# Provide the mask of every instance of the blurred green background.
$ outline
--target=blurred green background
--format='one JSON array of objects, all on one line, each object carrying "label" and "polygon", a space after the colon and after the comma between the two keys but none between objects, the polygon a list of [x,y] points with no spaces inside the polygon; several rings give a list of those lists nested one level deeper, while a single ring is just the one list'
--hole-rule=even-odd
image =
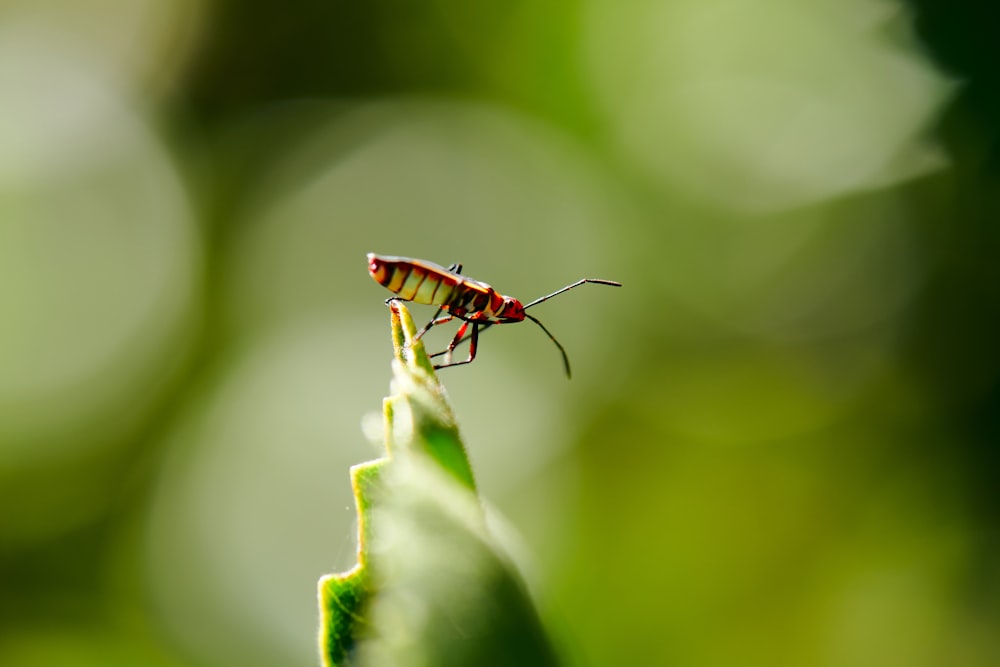
[{"label": "blurred green background", "polygon": [[954,666],[1000,664],[1000,28],[1000,10],[985,2],[858,0],[417,1],[240,3],[233,0],[8,0],[0,5],[0,665],[257,665],[315,665],[315,580],[354,563],[354,512],[346,468],[374,456],[358,425],[388,391],[390,348],[386,294],[364,271],[369,251],[464,264],[467,274],[528,300],[582,277],[620,279],[623,290],[584,287],[534,311],[567,347],[575,370],[567,384],[557,352],[536,327],[499,327],[484,335],[476,364],[444,372],[484,495],[519,533],[524,570],[568,665]]}]

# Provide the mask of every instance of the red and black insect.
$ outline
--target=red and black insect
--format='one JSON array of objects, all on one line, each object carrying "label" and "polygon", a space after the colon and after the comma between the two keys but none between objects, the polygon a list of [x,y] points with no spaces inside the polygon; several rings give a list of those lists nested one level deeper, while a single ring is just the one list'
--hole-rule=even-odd
[{"label": "red and black insect", "polygon": [[[431,357],[445,356],[445,363],[434,365],[437,369],[470,363],[475,358],[479,332],[496,324],[521,322],[526,318],[537,324],[561,351],[567,376],[570,377],[570,364],[564,348],[537,318],[525,312],[529,308],[586,283],[593,283],[621,287],[621,282],[597,279],[583,279],[524,305],[515,298],[502,295],[489,285],[461,275],[462,265],[456,264],[446,268],[428,261],[368,253],[368,271],[373,279],[398,296],[387,300],[387,304],[396,299],[438,306],[435,316],[415,335],[418,341],[431,327],[457,319],[464,320],[447,348]],[[455,348],[467,339],[470,343],[469,357],[465,360],[454,362],[450,359]],[[471,334],[465,336],[471,324]]]}]

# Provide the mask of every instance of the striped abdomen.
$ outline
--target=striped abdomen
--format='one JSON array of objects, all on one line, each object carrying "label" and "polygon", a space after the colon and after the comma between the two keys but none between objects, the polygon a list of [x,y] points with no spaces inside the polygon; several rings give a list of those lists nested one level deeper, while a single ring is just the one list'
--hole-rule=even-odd
[{"label": "striped abdomen", "polygon": [[369,272],[374,279],[402,299],[430,305],[444,305],[448,303],[461,281],[459,276],[436,264],[399,257],[381,256],[369,253],[368,258]]},{"label": "striped abdomen", "polygon": [[368,271],[374,280],[405,300],[423,304],[439,306],[457,315],[481,313],[487,317],[492,317],[503,310],[503,298],[492,288],[484,283],[468,279],[432,262],[399,257],[383,256],[368,253]]}]

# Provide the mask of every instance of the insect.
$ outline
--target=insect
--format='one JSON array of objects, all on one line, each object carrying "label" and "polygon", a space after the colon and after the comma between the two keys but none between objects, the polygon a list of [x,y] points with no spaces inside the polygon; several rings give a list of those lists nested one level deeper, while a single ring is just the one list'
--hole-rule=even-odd
[{"label": "insect", "polygon": [[[587,283],[593,283],[621,287],[619,282],[597,279],[582,279],[524,305],[516,298],[502,295],[488,284],[461,275],[462,264],[454,264],[447,268],[428,261],[369,253],[367,257],[369,272],[373,279],[398,296],[387,299],[386,304],[397,299],[439,307],[429,323],[417,333],[415,340],[419,340],[430,328],[457,319],[464,320],[447,348],[431,357],[445,356],[444,363],[433,366],[438,369],[470,363],[476,356],[479,332],[496,324],[515,323],[529,319],[538,325],[558,348],[562,356],[567,377],[571,377],[570,365],[565,349],[539,320],[525,311],[530,308],[567,291]],[[460,361],[452,361],[452,353],[465,339],[470,341],[469,357]]]}]

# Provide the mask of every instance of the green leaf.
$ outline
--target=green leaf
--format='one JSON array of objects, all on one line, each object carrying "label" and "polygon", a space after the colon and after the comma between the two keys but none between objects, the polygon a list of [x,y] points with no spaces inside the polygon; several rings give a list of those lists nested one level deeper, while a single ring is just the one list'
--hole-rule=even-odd
[{"label": "green leaf", "polygon": [[392,392],[383,402],[385,458],[352,467],[351,477],[359,514],[358,564],[347,572],[321,578],[319,588],[321,620],[320,643],[324,666],[376,666],[555,665],[558,661],[524,585],[508,556],[488,531],[470,466],[448,398],[420,341],[414,340],[417,331],[406,308],[399,302],[390,303],[394,351]]}]

